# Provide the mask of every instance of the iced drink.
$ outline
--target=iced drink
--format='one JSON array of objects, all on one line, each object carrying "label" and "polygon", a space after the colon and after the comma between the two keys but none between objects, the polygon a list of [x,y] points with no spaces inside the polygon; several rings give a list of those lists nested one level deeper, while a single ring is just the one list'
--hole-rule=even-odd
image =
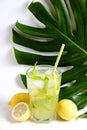
[{"label": "iced drink", "polygon": [[60,88],[61,80],[61,73],[57,68],[55,74],[52,74],[53,67],[49,66],[51,67],[45,67],[47,66],[42,67],[38,66],[34,72],[33,69],[33,68],[28,69],[26,74],[27,82],[27,86],[29,91],[30,101],[31,118],[33,120],[36,122],[48,122],[54,119],[56,119],[56,114],[58,98]]}]

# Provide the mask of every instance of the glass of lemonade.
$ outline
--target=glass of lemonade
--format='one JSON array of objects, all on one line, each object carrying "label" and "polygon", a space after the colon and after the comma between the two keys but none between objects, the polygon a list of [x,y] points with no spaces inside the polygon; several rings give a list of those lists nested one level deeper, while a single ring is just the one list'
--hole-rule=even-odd
[{"label": "glass of lemonade", "polygon": [[48,122],[52,120],[56,119],[56,114],[58,99],[60,89],[61,79],[61,73],[58,68],[56,70],[54,76],[52,73],[53,67],[51,66],[47,66],[41,67],[43,66],[37,66],[35,71],[34,69],[33,71],[33,67],[27,70],[26,75],[27,81],[27,85],[29,93],[30,101],[31,118],[31,119],[36,122]]}]

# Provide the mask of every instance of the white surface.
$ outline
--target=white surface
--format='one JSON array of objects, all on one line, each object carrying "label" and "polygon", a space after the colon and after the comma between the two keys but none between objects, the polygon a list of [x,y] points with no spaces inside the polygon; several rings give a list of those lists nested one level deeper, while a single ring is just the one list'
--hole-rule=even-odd
[{"label": "white surface", "polygon": [[[51,123],[47,124],[37,124],[29,121],[21,123],[14,122],[11,117],[11,109],[7,104],[12,95],[16,93],[17,92],[26,91],[28,90],[24,89],[22,84],[18,76],[19,73],[24,73],[28,67],[29,66],[19,65],[18,65],[15,59],[14,54],[12,49],[13,45],[12,38],[12,27],[16,21],[17,20],[18,20],[23,23],[27,23],[32,25],[35,24],[34,21],[34,17],[29,12],[27,8],[28,4],[32,1],[26,0],[0,0],[0,74],[1,72],[0,81],[0,130],[2,130],[9,129],[9,130],[13,129],[13,128],[18,130],[19,129],[24,130],[24,129],[28,130],[30,129],[43,130],[47,129],[51,130],[55,129],[56,130],[58,129],[63,130],[74,130],[78,129],[81,130],[85,127],[86,130],[87,128],[87,126],[85,125],[87,121],[87,119],[83,119],[77,120],[78,121],[73,120],[69,122],[57,121],[52,121]],[[41,1],[42,3],[42,0]]]}]

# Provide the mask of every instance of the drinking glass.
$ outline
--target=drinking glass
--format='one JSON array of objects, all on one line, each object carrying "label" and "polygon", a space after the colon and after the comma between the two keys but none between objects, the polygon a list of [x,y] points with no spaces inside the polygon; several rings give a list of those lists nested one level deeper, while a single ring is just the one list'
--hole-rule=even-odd
[{"label": "drinking glass", "polygon": [[27,85],[29,93],[30,103],[31,116],[31,120],[35,121],[36,122],[48,122],[52,120],[56,119],[56,115],[58,100],[60,88],[61,82],[61,72],[57,67],[55,74],[52,74],[53,67],[51,66],[38,66],[37,65],[35,73],[34,71],[33,73],[33,67],[29,68],[26,73]]}]

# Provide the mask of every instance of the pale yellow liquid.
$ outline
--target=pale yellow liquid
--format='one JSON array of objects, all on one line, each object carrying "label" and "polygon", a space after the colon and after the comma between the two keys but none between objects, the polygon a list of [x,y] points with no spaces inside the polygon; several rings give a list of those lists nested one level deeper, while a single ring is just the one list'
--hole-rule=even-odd
[{"label": "pale yellow liquid", "polygon": [[[56,112],[57,108],[58,96],[60,87],[61,77],[58,75],[54,75],[57,76],[53,78],[51,74],[49,73],[41,72],[37,72],[36,75],[31,75],[31,78],[27,79],[29,85],[28,89],[29,89],[30,100],[30,104],[31,116],[32,120],[36,121],[37,122],[41,122],[48,121],[52,120],[56,118]],[[35,78],[39,76],[39,78],[42,77],[40,78],[42,79]]]}]

